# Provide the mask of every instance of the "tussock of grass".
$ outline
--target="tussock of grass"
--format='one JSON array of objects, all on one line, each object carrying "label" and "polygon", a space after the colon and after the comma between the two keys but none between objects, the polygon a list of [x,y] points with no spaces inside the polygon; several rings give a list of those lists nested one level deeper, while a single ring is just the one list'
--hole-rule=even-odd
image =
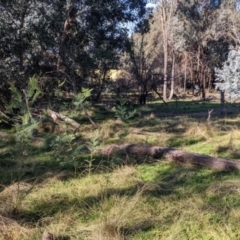
[{"label": "tussock of grass", "polygon": [[[89,161],[89,156],[83,148],[77,155],[72,155],[66,150],[88,143],[94,134],[93,126],[87,123],[82,125],[78,137],[65,146],[59,145],[57,150],[50,147],[40,148],[13,142],[0,141],[0,165],[2,172],[1,178],[0,207],[0,239],[22,240],[41,239],[42,233],[46,231],[52,232],[56,239],[75,240],[91,240],[95,239],[110,240],[160,240],[173,239],[180,240],[197,239],[236,240],[240,238],[239,222],[240,212],[240,191],[239,172],[220,172],[202,168],[180,167],[173,165],[166,161],[150,164],[143,164],[147,156],[142,156],[141,164],[134,156],[120,155],[105,159],[94,159],[98,156],[92,156],[98,166],[91,165],[86,171],[83,164],[74,168],[74,163]],[[98,120],[99,128],[99,141],[101,145],[112,143],[136,143],[180,148],[191,151],[229,158],[239,158],[240,134],[237,122],[232,119],[212,120],[208,123],[205,118],[197,121],[186,116],[172,116],[168,118],[159,115],[154,105],[145,107],[141,111],[146,111],[148,115],[126,122],[110,119]],[[133,128],[149,132],[145,135],[131,132]],[[59,162],[63,158],[71,167],[62,168]],[[179,111],[183,111],[188,103],[182,102],[179,106]],[[154,136],[150,132],[159,133]],[[158,110],[163,111],[162,105]],[[22,154],[26,149],[27,155]],[[205,108],[207,112],[207,103]]]},{"label": "tussock of grass", "polygon": [[24,238],[27,239],[27,238],[31,232],[28,229],[21,226],[15,221],[8,217],[6,217],[0,214],[0,240],[5,240],[20,239]]},{"label": "tussock of grass", "polygon": [[[126,167],[117,169],[111,174],[98,174],[89,176],[79,179],[74,179],[66,181],[60,181],[56,179],[44,183],[35,188],[23,201],[21,205],[20,214],[36,219],[39,225],[43,228],[57,235],[63,234],[70,234],[72,228],[81,230],[80,238],[87,239],[93,239],[97,236],[101,239],[121,239],[127,231],[133,232],[135,228],[133,225],[137,222],[136,226],[140,224],[141,220],[147,213],[141,213],[140,208],[136,206],[141,202],[141,195],[143,192],[143,186],[140,190],[135,187],[135,176],[136,168],[127,166]],[[88,227],[92,221],[92,226]]]},{"label": "tussock of grass", "polygon": [[33,187],[32,185],[25,182],[17,182],[7,187],[6,186],[2,192],[0,192],[0,204],[3,205],[4,201],[8,203],[6,207],[5,205],[4,211],[10,213],[14,211],[19,211],[17,210],[21,207],[22,199],[23,199],[29,194]]},{"label": "tussock of grass", "polygon": [[119,138],[119,136],[126,134],[126,135],[128,134],[128,130],[127,130],[126,126],[122,120],[107,120],[109,121],[105,121],[103,124],[102,123],[99,131],[99,135],[100,135],[102,140],[107,140],[110,138]]},{"label": "tussock of grass", "polygon": [[207,123],[195,123],[191,124],[186,132],[186,136],[190,136],[198,138],[202,138],[206,141],[214,137],[215,134],[216,136],[216,131],[212,125]]},{"label": "tussock of grass", "polygon": [[142,211],[141,203],[141,196],[144,191],[144,187],[138,190],[133,196],[126,196],[122,197],[116,196],[112,196],[113,204],[110,209],[108,205],[106,209],[103,203],[102,221],[98,227],[97,226],[96,234],[93,235],[93,239],[125,239],[126,236],[129,235],[142,228],[142,229],[147,228],[151,221],[151,215],[144,211]]}]

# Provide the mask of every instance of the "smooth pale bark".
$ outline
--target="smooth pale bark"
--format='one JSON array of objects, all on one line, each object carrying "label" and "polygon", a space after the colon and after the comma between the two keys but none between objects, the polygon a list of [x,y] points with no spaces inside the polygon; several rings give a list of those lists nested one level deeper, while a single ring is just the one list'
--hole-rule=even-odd
[{"label": "smooth pale bark", "polygon": [[54,122],[58,119],[62,120],[63,121],[64,121],[72,126],[77,129],[77,128],[81,127],[79,126],[81,125],[74,120],[60,113],[58,113],[52,110],[48,109],[47,111],[48,115],[52,118]]},{"label": "smooth pale bark", "polygon": [[165,2],[164,3],[161,9],[160,16],[161,21],[161,25],[163,40],[163,48],[164,60],[163,73],[164,77],[163,82],[163,100],[166,100],[167,98],[167,82],[168,76],[167,72],[168,60],[168,21],[167,16],[168,14],[166,13]]},{"label": "smooth pale bark", "polygon": [[164,48],[163,46],[164,50],[164,68],[163,72],[164,76],[163,85],[163,100],[167,100],[167,81],[168,77],[167,73],[168,57],[168,52],[167,39],[166,41],[167,37],[165,37],[166,39],[164,41]]},{"label": "smooth pale bark", "polygon": [[172,61],[172,65],[171,80],[171,85],[169,99],[170,101],[174,95],[174,91],[175,79],[175,54],[173,51]]},{"label": "smooth pale bark", "polygon": [[[69,124],[75,128],[76,129],[78,129],[80,126],[80,124],[74,120],[60,113],[58,113],[50,109],[47,110],[48,115],[52,118],[55,123],[57,119],[59,119]],[[98,126],[91,118],[88,113],[86,109],[82,106],[84,112],[86,117],[88,118],[92,125],[96,128],[98,128]]]},{"label": "smooth pale bark", "polygon": [[240,170],[240,160],[233,161],[225,159],[212,157],[207,155],[203,155],[195,153],[183,151],[178,149],[163,147],[154,146],[150,146],[131,144],[124,144],[122,145],[111,145],[107,146],[99,153],[104,156],[109,156],[118,153],[125,153],[129,155],[150,156],[157,159],[165,158],[170,160],[180,165],[186,165],[201,166],[213,169],[220,170]]}]

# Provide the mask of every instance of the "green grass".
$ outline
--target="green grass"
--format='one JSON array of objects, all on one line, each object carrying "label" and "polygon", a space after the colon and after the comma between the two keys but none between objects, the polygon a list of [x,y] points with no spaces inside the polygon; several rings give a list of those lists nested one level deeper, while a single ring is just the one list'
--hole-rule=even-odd
[{"label": "green grass", "polygon": [[[174,239],[178,240],[199,239],[207,240],[240,239],[240,231],[238,225],[240,214],[240,172],[236,171],[230,172],[218,171],[190,166],[182,167],[173,164],[164,159],[156,163],[152,163],[151,159],[143,155],[140,164],[136,156],[121,155],[105,158],[97,155],[94,151],[108,144],[134,143],[172,147],[194,152],[232,159],[240,159],[240,140],[239,119],[237,115],[231,116],[215,117],[209,122],[205,117],[200,119],[189,116],[179,111],[180,115],[164,116],[170,112],[161,105],[152,106],[156,103],[139,110],[141,116],[128,121],[116,120],[111,113],[104,116],[99,109],[92,111],[92,116],[97,122],[99,126],[97,139],[93,126],[86,121],[82,123],[80,131],[75,137],[69,133],[55,133],[41,134],[42,138],[40,144],[32,141],[21,143],[15,141],[12,133],[0,140],[0,239],[26,240],[31,239],[41,239],[43,231],[49,231],[58,239],[72,240],[87,239],[120,240],[125,239],[130,240],[149,239],[157,240]],[[207,103],[203,106],[197,106],[194,111],[199,112],[212,108],[214,104]],[[190,103],[185,101],[177,105],[181,107]],[[142,134],[134,133],[133,129],[138,129]],[[156,112],[161,109],[161,116]]]}]

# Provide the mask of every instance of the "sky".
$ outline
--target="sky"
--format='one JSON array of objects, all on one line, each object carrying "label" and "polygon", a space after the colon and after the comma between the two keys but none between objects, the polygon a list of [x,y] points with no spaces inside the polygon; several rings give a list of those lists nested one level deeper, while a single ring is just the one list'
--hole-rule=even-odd
[{"label": "sky", "polygon": [[149,3],[145,6],[148,8],[155,8],[156,5],[152,3]]}]

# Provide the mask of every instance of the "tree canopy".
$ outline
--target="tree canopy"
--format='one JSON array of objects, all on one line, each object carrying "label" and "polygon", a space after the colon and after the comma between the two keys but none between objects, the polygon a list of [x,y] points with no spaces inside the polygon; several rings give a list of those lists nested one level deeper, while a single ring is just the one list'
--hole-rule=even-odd
[{"label": "tree canopy", "polygon": [[[55,88],[61,86],[66,91],[79,92],[84,86],[93,89],[94,100],[98,101],[102,92],[112,84],[119,86],[118,81],[111,81],[109,73],[114,69],[119,69],[128,74],[118,79],[125,79],[132,88],[138,89],[139,101],[145,104],[145,100],[140,100],[142,96],[146,97],[148,93],[154,89],[162,99],[171,98],[182,88],[185,93],[190,87],[194,95],[194,85],[201,89],[202,97],[206,98],[206,90],[214,89],[215,73],[215,68],[220,68],[226,60],[230,45],[235,46],[239,45],[240,33],[239,0],[233,0],[192,0],[188,1],[182,0],[157,0],[153,1],[141,0],[109,0],[105,1],[89,0],[22,0],[6,1],[0,2],[0,74],[1,82],[0,91],[3,96],[2,105],[10,98],[9,87],[13,83],[20,89],[25,89],[28,79],[35,75],[38,77],[41,90],[48,95],[52,95]],[[146,8],[147,2],[155,4],[156,8]],[[135,29],[130,33],[129,27],[132,23]]]},{"label": "tree canopy", "polygon": [[145,1],[124,0],[118,1],[109,0],[105,1],[83,0],[43,0],[39,1],[31,0],[17,0],[15,1],[1,1],[0,6],[1,11],[0,20],[0,76],[3,82],[12,81],[16,81],[20,85],[25,84],[25,80],[35,74],[42,76],[43,85],[46,84],[54,83],[55,79],[65,79],[71,89],[77,92],[90,76],[98,80],[99,84],[105,80],[106,72],[110,69],[115,68],[119,53],[124,50],[124,44],[128,35],[127,22],[137,22],[145,12]]}]

